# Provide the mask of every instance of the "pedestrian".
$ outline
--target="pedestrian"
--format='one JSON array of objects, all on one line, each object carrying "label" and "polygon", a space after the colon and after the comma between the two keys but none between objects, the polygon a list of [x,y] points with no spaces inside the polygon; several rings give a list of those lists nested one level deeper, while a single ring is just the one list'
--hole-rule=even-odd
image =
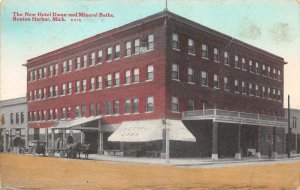
[{"label": "pedestrian", "polygon": [[69,134],[66,141],[67,141],[67,144],[73,144],[73,138],[71,134]]}]

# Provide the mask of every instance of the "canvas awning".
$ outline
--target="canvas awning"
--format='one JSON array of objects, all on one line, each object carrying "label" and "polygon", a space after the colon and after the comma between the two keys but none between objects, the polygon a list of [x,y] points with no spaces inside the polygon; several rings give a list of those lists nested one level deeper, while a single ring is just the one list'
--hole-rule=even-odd
[{"label": "canvas awning", "polygon": [[[97,120],[102,118],[102,116],[94,116],[90,117],[84,117],[72,120],[61,120],[55,123],[54,127],[50,128],[51,129],[82,129],[81,125],[89,122]],[[92,127],[85,127],[87,129]]]},{"label": "canvas awning", "polygon": [[[163,140],[163,130],[165,129],[165,125],[162,122],[162,120],[144,120],[142,121],[130,121],[122,122],[120,126],[108,139],[108,141],[132,142],[145,142],[159,140]],[[166,126],[169,130],[169,140],[185,141],[190,141],[195,143],[196,139],[184,125],[180,120],[167,120],[167,124]]]}]

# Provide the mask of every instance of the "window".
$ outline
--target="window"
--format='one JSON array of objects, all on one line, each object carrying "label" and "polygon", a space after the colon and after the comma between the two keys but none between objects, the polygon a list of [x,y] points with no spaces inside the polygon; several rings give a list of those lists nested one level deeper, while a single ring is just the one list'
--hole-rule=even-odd
[{"label": "window", "polygon": [[220,61],[219,54],[219,49],[215,48],[214,49],[214,60],[215,62],[219,62]]},{"label": "window", "polygon": [[138,98],[134,98],[133,101],[133,113],[139,113],[139,99]]},{"label": "window", "polygon": [[107,75],[106,76],[106,86],[107,88],[112,86],[112,76],[113,75],[109,74]]},{"label": "window", "polygon": [[39,69],[39,79],[42,79],[43,77],[43,72],[42,74],[43,70],[41,69]]},{"label": "window", "polygon": [[258,98],[260,94],[259,91],[259,87],[256,83],[255,88],[255,94]]},{"label": "window", "polygon": [[273,78],[278,79],[277,73],[275,67],[273,70]]},{"label": "window", "polygon": [[49,109],[49,120],[53,120],[53,110],[51,109]]},{"label": "window", "polygon": [[64,61],[63,64],[63,68],[62,71],[63,69],[62,73],[66,73],[67,71],[67,61]]},{"label": "window", "polygon": [[125,114],[129,114],[131,111],[131,100],[130,99],[126,99],[125,102],[125,108],[124,112]]},{"label": "window", "polygon": [[68,94],[70,95],[72,92],[72,83],[70,81],[68,84]]},{"label": "window", "polygon": [[100,103],[96,103],[96,115],[100,115],[101,113]]},{"label": "window", "polygon": [[114,104],[114,108],[113,113],[116,115],[120,114],[119,113],[119,101],[117,100],[113,102]]},{"label": "window", "polygon": [[134,51],[135,49],[135,52],[133,53],[138,54],[139,54],[140,50],[140,39],[135,39],[134,43],[135,47]]},{"label": "window", "polygon": [[267,70],[268,68],[267,72],[267,76],[270,77],[271,77],[271,69],[269,65],[268,67]]},{"label": "window", "polygon": [[194,100],[192,99],[190,99],[188,100],[187,111],[193,111],[194,109]]},{"label": "window", "polygon": [[201,73],[201,85],[204,86],[208,86],[208,76],[207,72],[203,71]]},{"label": "window", "polygon": [[58,96],[58,86],[55,86],[54,89],[54,96]]},{"label": "window", "polygon": [[101,64],[102,62],[102,50],[99,50],[98,53],[98,64]]},{"label": "window", "polygon": [[72,71],[72,60],[68,60],[67,71],[68,72]]},{"label": "window", "polygon": [[245,70],[246,70],[246,63],[245,58],[242,58],[242,69]]},{"label": "window", "polygon": [[147,68],[147,80],[153,80],[154,76],[154,69],[153,65],[149,65]]},{"label": "window", "polygon": [[109,101],[105,101],[105,113],[106,115],[110,115],[111,113],[111,103]]},{"label": "window", "polygon": [[53,87],[51,87],[53,86],[49,87],[49,97],[53,97]]},{"label": "window", "polygon": [[61,95],[66,95],[66,84],[62,84],[62,91]]},{"label": "window", "polygon": [[153,34],[149,34],[148,37],[148,45],[147,49],[150,50],[154,49],[154,35]]},{"label": "window", "polygon": [[87,55],[84,55],[83,60],[83,68],[86,68],[87,66]]},{"label": "window", "polygon": [[243,80],[241,84],[242,86],[242,93],[245,94],[247,93],[246,90],[245,82]]},{"label": "window", "polygon": [[256,64],[255,68],[257,69],[255,71],[258,75],[260,73],[259,66],[258,62],[256,62]]},{"label": "window", "polygon": [[267,97],[265,86],[262,86],[262,96],[263,98]]},{"label": "window", "polygon": [[80,91],[80,81],[76,81],[76,93],[79,93]]},{"label": "window", "polygon": [[94,104],[90,104],[89,107],[89,116],[94,116]]},{"label": "window", "polygon": [[[21,112],[21,123],[24,123],[25,119],[25,117],[24,112]],[[3,117],[2,116],[2,118],[3,118]]]},{"label": "window", "polygon": [[91,78],[90,79],[90,85],[89,88],[90,86],[89,90],[91,91],[95,89],[95,78],[93,77]]},{"label": "window", "polygon": [[44,88],[43,91],[43,98],[46,99],[47,97],[47,88]]},{"label": "window", "polygon": [[131,74],[130,70],[126,70],[125,75],[125,84],[130,84],[131,80]]},{"label": "window", "polygon": [[95,52],[92,52],[91,55],[90,60],[90,64],[91,66],[95,65]]},{"label": "window", "polygon": [[108,47],[107,50],[107,54],[106,59],[107,61],[111,61],[112,59],[112,47]]},{"label": "window", "polygon": [[154,110],[154,97],[147,97],[146,100],[146,112],[153,112]]},{"label": "window", "polygon": [[120,74],[119,73],[115,73],[114,82],[115,80],[114,84],[115,86],[119,86],[120,84]]},{"label": "window", "polygon": [[102,76],[98,76],[98,80],[97,87],[98,89],[102,89],[102,85],[103,87],[102,82]]},{"label": "window", "polygon": [[224,90],[228,91],[229,90],[228,77],[224,77]]},{"label": "window", "polygon": [[46,66],[43,70],[43,77],[44,79],[47,75],[47,70]]},{"label": "window", "polygon": [[81,117],[80,116],[80,108],[81,107],[77,106],[75,108],[75,114],[74,112],[75,118]]},{"label": "window", "polygon": [[188,68],[188,82],[193,83],[194,83],[194,72],[193,68]]},{"label": "window", "polygon": [[172,37],[172,48],[177,49],[179,49],[179,43],[178,34],[173,34]]},{"label": "window", "polygon": [[38,99],[42,99],[42,89],[39,89],[38,92]]},{"label": "window", "polygon": [[128,56],[132,55],[131,54],[131,41],[129,41],[125,43],[126,48],[125,49],[125,57]]},{"label": "window", "polygon": [[120,44],[114,46],[116,47],[113,49],[115,49],[114,58],[115,59],[121,58],[120,57]]},{"label": "window", "polygon": [[68,107],[66,110],[66,115],[67,119],[70,119],[71,117],[71,107]]},{"label": "window", "polygon": [[38,119],[37,117],[38,121],[40,121],[42,120],[42,111],[38,111],[37,114],[38,112]]},{"label": "window", "polygon": [[13,124],[14,122],[14,114],[12,113],[10,113],[10,124]]},{"label": "window", "polygon": [[214,74],[214,88],[219,88],[219,76],[216,74]]},{"label": "window", "polygon": [[[33,71],[29,72],[30,78],[29,76],[29,81],[32,81],[33,79],[33,72],[31,72]],[[50,68],[52,67],[51,65]]]},{"label": "window", "polygon": [[277,97],[279,101],[283,100],[281,98],[281,90],[278,90],[277,92],[278,96]]},{"label": "window", "polygon": [[[0,123],[2,125],[6,124],[5,123],[5,114],[3,114],[1,115],[2,123]],[[30,119],[27,120],[30,121]],[[29,114],[28,115],[29,117]]]},{"label": "window", "polygon": [[195,54],[195,52],[194,41],[192,39],[188,39],[188,53],[191,54]]},{"label": "window", "polygon": [[202,44],[202,58],[206,58],[207,60],[208,56],[208,48],[206,44]]},{"label": "window", "polygon": [[278,72],[278,80],[281,80],[282,79],[281,75],[281,71],[279,69]]},{"label": "window", "polygon": [[235,67],[238,68],[239,68],[239,58],[236,54],[235,56]]},{"label": "window", "polygon": [[176,64],[172,64],[172,75],[171,76],[173,80],[179,80],[179,66]]},{"label": "window", "polygon": [[265,65],[263,63],[262,68],[262,74],[265,76],[267,76],[266,69]]},{"label": "window", "polygon": [[37,90],[34,90],[34,100],[38,99],[37,98]]},{"label": "window", "polygon": [[252,83],[249,83],[249,95],[252,96],[254,95],[253,88],[253,87]]},{"label": "window", "polygon": [[61,119],[66,119],[66,108],[61,108]]},{"label": "window", "polygon": [[[37,74],[37,70],[35,70],[34,73],[34,80],[37,80],[38,78]],[[57,67],[58,69],[58,64]]]},{"label": "window", "polygon": [[134,70],[133,83],[135,83],[139,82],[139,68],[135,68]]},{"label": "window", "polygon": [[270,87],[268,87],[268,95],[267,93],[268,99],[271,99],[272,95],[271,94],[272,91]]},{"label": "window", "polygon": [[276,90],[278,89],[273,88],[273,99],[276,99]]},{"label": "window", "polygon": [[87,84],[86,79],[83,79],[82,82],[82,90],[84,93],[87,89]]},{"label": "window", "polygon": [[80,63],[81,65],[80,57],[77,57],[76,62],[76,69],[80,69]]},{"label": "window", "polygon": [[253,60],[249,60],[249,68],[250,72],[254,72],[254,69],[252,61]]},{"label": "window", "polygon": [[87,106],[83,105],[81,107],[81,115],[82,117],[86,117],[86,107]]},{"label": "window", "polygon": [[179,108],[178,103],[178,98],[173,96],[172,99],[172,105],[171,110],[175,112],[178,112],[179,110],[178,106]]},{"label": "window", "polygon": [[235,87],[234,85],[235,89],[235,92],[239,92],[239,81],[237,80],[236,79],[234,83]]},{"label": "window", "polygon": [[37,116],[36,112],[33,112],[33,120],[32,118],[33,121],[37,121]]},{"label": "window", "polygon": [[16,124],[19,124],[19,113],[18,112],[15,114],[16,118]]}]

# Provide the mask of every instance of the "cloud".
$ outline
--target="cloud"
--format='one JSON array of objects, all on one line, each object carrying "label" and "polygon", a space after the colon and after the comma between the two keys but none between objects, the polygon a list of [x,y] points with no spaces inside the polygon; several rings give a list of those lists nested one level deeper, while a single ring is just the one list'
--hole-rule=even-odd
[{"label": "cloud", "polygon": [[271,40],[277,44],[284,43],[288,43],[293,41],[294,39],[293,35],[291,33],[291,29],[288,23],[284,23],[280,22],[281,23],[276,23],[272,25],[271,26],[269,29],[269,35],[271,38]]},{"label": "cloud", "polygon": [[261,29],[258,25],[246,19],[247,20],[242,21],[239,33],[239,36],[244,39],[248,39],[253,40],[259,39],[261,35],[262,34]]}]

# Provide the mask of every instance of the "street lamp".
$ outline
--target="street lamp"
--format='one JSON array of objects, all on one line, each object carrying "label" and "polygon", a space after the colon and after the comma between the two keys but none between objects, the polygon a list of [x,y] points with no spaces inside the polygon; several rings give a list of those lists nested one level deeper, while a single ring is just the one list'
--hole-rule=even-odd
[{"label": "street lamp", "polygon": [[166,148],[166,152],[165,156],[166,158],[166,162],[169,163],[169,151],[170,153],[169,148],[169,128],[167,126],[168,123],[166,122],[169,121],[165,119],[161,121],[163,122],[162,123],[164,127],[165,133],[165,137],[166,135],[165,140],[166,140],[165,144]]}]

